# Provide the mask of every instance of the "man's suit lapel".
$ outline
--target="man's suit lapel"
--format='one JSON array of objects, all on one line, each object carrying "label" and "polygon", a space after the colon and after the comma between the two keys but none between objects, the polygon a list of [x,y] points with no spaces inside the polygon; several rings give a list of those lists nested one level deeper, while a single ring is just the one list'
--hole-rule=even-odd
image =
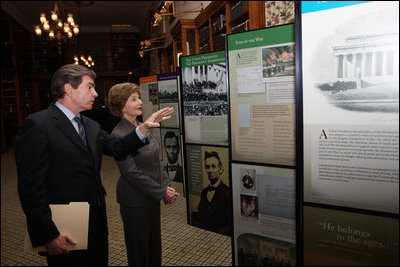
[{"label": "man's suit lapel", "polygon": [[48,108],[49,112],[53,117],[56,121],[56,125],[65,136],[72,141],[75,145],[84,149],[86,149],[86,148],[81,139],[79,135],[75,129],[72,124],[68,119],[63,112],[52,103]]}]

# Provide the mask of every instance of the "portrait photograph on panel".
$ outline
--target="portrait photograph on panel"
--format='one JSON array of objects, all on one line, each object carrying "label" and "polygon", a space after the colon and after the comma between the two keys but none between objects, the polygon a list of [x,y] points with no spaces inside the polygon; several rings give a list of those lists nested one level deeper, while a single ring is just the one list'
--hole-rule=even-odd
[{"label": "portrait photograph on panel", "polygon": [[161,132],[163,157],[163,161],[164,167],[170,177],[170,181],[178,182],[183,184],[184,178],[184,174],[182,162],[181,145],[181,141],[179,129],[165,128],[161,128]]},{"label": "portrait photograph on panel", "polygon": [[194,226],[215,232],[226,235],[231,235],[232,228],[231,221],[231,194],[229,178],[229,159],[228,148],[224,147],[216,147],[188,145],[187,148],[189,195],[190,223]]}]

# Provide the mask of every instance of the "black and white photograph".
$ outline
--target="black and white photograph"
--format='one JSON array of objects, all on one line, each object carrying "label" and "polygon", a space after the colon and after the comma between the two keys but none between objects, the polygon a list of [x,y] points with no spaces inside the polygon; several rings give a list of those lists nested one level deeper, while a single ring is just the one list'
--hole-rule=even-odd
[{"label": "black and white photograph", "polygon": [[295,244],[290,243],[279,240],[274,239],[253,234],[243,234],[239,236],[237,241],[238,245],[238,260],[239,266],[296,266],[296,253]]},{"label": "black and white photograph", "polygon": [[241,213],[242,217],[259,219],[258,218],[258,198],[255,196],[254,196],[242,194],[240,195],[241,209]]},{"label": "black and white photograph", "polygon": [[147,85],[149,97],[149,101],[152,102],[153,105],[157,105],[159,104],[158,91],[158,84],[156,83],[150,83]]},{"label": "black and white photograph", "polygon": [[241,174],[241,191],[244,192],[256,192],[256,171],[253,169],[242,169],[240,170]]},{"label": "black and white photograph", "polygon": [[159,74],[158,77],[158,81],[159,99],[160,103],[174,103],[178,102],[178,90],[177,77],[176,73],[168,73],[166,74]]},{"label": "black and white photograph", "polygon": [[184,116],[220,116],[228,114],[227,94],[226,75],[226,63],[220,63],[208,65],[196,66],[189,68],[183,68],[183,78],[182,76],[183,86]]},{"label": "black and white photograph", "polygon": [[231,210],[232,206],[231,199],[231,194],[229,176],[229,163],[228,148],[224,147],[198,146],[187,146],[188,156],[190,161],[188,167],[188,179],[191,225],[225,235],[230,236],[232,231]]},{"label": "black and white photograph", "polygon": [[164,167],[170,177],[170,181],[178,182],[183,183],[184,178],[184,174],[182,162],[181,146],[181,142],[179,130],[180,129],[161,128],[162,142],[163,157]]}]

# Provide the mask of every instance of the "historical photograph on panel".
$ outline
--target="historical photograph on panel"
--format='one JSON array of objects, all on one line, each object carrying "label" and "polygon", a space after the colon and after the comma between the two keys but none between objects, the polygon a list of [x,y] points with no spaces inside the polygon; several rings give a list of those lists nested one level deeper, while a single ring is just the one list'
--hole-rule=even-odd
[{"label": "historical photograph on panel", "polygon": [[191,225],[226,235],[231,235],[232,227],[232,216],[231,193],[229,178],[229,157],[228,148],[222,147],[196,146],[187,146],[188,175]]},{"label": "historical photograph on panel", "polygon": [[170,181],[178,182],[183,183],[184,177],[184,173],[182,165],[181,144],[179,129],[175,129],[161,128],[162,139],[163,161],[164,167],[170,177]]},{"label": "historical photograph on panel", "polygon": [[290,243],[253,234],[243,234],[238,237],[237,243],[238,245],[238,250],[237,261],[239,266],[296,266],[296,251],[295,244]]},{"label": "historical photograph on panel", "polygon": [[159,99],[160,103],[173,103],[178,102],[178,86],[177,82],[176,73],[168,73],[166,74],[159,74],[158,77],[158,81]]},{"label": "historical photograph on panel", "polygon": [[141,98],[142,102],[147,102],[152,101],[150,95],[154,95],[155,94],[157,90],[154,90],[154,86],[157,86],[157,75],[154,75],[150,76],[140,77],[139,82],[140,80],[141,94]]},{"label": "historical photograph on panel", "polygon": [[240,196],[241,206],[241,214],[243,216],[241,217],[258,219],[258,198],[255,196],[241,194]]},{"label": "historical photograph on panel", "polygon": [[185,139],[186,143],[192,143],[216,145],[227,145],[228,141],[228,122],[227,81],[225,57],[224,51],[210,53],[191,56],[182,58],[182,86],[183,112],[185,127]]},{"label": "historical photograph on panel", "polygon": [[255,193],[256,191],[256,171],[253,169],[242,169],[240,170],[241,182],[241,192],[244,193]]},{"label": "historical photograph on panel", "polygon": [[174,113],[170,114],[171,118],[160,122],[161,127],[174,128],[180,128],[180,115],[179,117],[180,111],[179,106],[178,87],[177,74],[175,72],[171,73],[157,74],[158,84],[158,94],[160,103],[158,108],[162,109],[166,107],[170,107],[174,108]]},{"label": "historical photograph on panel", "polygon": [[266,47],[262,49],[262,60],[263,74],[263,78],[270,78],[288,76],[294,76],[295,72],[295,47],[294,42],[290,44],[283,44]]},{"label": "historical photograph on panel", "polygon": [[212,116],[227,115],[228,111],[227,102],[226,69],[226,63],[219,63],[210,65],[196,66],[191,69],[185,69],[183,79],[183,98],[185,102],[184,109],[184,116]]},{"label": "historical photograph on panel", "polygon": [[149,101],[152,102],[153,105],[157,105],[159,104],[158,93],[158,84],[156,83],[150,83],[148,84],[149,96]]},{"label": "historical photograph on panel", "polygon": [[178,128],[180,127],[180,123],[179,119],[180,119],[179,113],[180,115],[179,104],[178,102],[173,102],[165,103],[165,102],[159,104],[159,109],[162,109],[167,107],[171,107],[174,109],[173,113],[170,114],[171,118],[167,120],[161,121],[160,124],[161,127]]}]

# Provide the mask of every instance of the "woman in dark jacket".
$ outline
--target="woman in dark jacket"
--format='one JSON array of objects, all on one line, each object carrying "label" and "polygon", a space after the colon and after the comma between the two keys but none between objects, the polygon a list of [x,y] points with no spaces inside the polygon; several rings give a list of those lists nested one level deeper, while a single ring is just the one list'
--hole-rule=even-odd
[{"label": "woman in dark jacket", "polygon": [[[163,200],[165,204],[173,203],[179,194],[171,187],[168,175],[162,167],[159,155],[159,145],[151,133],[147,137],[149,144],[139,149],[126,158],[116,161],[121,174],[117,186],[117,200],[120,205],[120,211],[124,227],[125,240],[128,258],[128,264],[131,266],[161,266],[161,237],[160,214],[160,200]],[[122,83],[113,86],[110,90],[108,96],[108,103],[112,114],[121,117],[120,121],[112,131],[112,136],[122,136],[139,126],[138,116],[142,115],[142,102],[140,98],[140,87],[132,83]]]}]

